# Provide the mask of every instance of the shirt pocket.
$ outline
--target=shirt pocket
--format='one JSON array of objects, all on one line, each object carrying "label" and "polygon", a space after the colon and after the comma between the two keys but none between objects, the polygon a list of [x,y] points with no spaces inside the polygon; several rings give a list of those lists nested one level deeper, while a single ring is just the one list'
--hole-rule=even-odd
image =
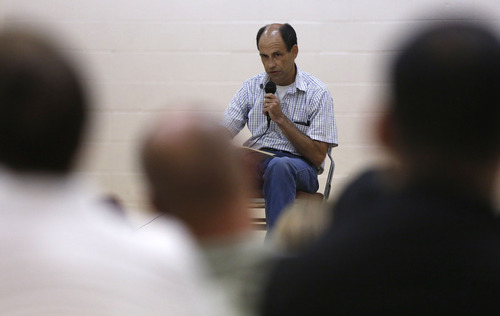
[{"label": "shirt pocket", "polygon": [[307,131],[309,130],[311,123],[309,114],[307,110],[308,109],[296,109],[292,114],[290,118],[290,119],[298,130],[307,135]]}]

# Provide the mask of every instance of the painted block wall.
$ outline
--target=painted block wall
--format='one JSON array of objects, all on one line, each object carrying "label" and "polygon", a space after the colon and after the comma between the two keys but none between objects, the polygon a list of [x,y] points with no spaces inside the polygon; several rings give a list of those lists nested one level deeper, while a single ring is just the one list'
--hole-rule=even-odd
[{"label": "painted block wall", "polygon": [[[199,101],[202,105],[195,110],[209,117],[220,118],[233,95],[245,79],[263,71],[256,48],[255,35],[260,26],[273,22],[289,22],[297,30],[299,48],[298,66],[324,81],[332,93],[339,132],[339,147],[332,152],[336,165],[332,193],[333,200],[350,179],[364,168],[385,158],[385,152],[373,136],[373,124],[381,113],[384,91],[387,87],[385,72],[389,61],[397,52],[400,40],[407,32],[441,18],[437,13],[458,14],[465,8],[467,13],[475,19],[482,19],[500,31],[500,0],[358,0],[348,1],[332,0],[288,1],[168,0],[0,0],[0,23],[22,22],[44,25],[63,39],[63,49],[79,60],[94,101],[93,121],[78,171],[82,176],[98,184],[103,192],[116,194],[130,210],[145,210],[144,187],[137,159],[142,134],[150,121],[160,113],[186,110],[185,101]],[[249,134],[244,130],[234,141],[241,143]],[[320,176],[322,187],[327,174]]]}]

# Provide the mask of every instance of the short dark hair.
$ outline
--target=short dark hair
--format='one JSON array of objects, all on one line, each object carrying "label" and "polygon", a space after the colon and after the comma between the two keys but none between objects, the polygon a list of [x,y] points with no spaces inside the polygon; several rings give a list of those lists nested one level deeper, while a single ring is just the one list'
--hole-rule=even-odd
[{"label": "short dark hair", "polygon": [[[286,23],[279,28],[280,34],[284,42],[287,49],[287,51],[291,51],[294,45],[297,45],[297,38],[296,33],[292,26],[290,24]],[[259,49],[259,41],[261,37],[261,36],[264,32],[270,25],[271,24],[269,24],[260,28],[257,34],[256,39],[257,48]]]},{"label": "short dark hair", "polygon": [[87,107],[85,95],[82,86],[74,69],[49,40],[25,29],[19,30],[8,29],[0,32],[0,163],[7,167],[20,172],[29,172],[66,173],[71,169],[76,152],[80,144],[84,126],[87,116]]},{"label": "short dark hair", "polygon": [[404,141],[414,146],[423,146],[445,153],[455,154],[459,157],[477,157],[498,152],[500,141],[500,43],[495,34],[483,25],[465,22],[448,22],[433,25],[418,34],[407,42],[393,65],[391,77],[392,84],[393,110]]}]

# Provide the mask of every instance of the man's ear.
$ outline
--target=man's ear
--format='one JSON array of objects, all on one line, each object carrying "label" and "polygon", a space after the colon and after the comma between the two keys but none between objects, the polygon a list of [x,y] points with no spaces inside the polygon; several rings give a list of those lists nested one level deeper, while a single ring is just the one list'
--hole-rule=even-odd
[{"label": "man's ear", "polygon": [[294,56],[294,60],[297,57],[298,53],[298,45],[296,44],[292,47],[291,52]]},{"label": "man's ear", "polygon": [[163,202],[159,196],[154,192],[153,191],[149,193],[150,199],[149,199],[151,207],[153,207],[153,210],[159,213],[164,214],[169,214],[169,210],[166,207],[164,201]]},{"label": "man's ear", "polygon": [[376,132],[378,139],[381,143],[383,145],[387,147],[392,151],[397,148],[397,134],[398,136],[397,126],[394,115],[389,108],[381,116],[376,127]]}]

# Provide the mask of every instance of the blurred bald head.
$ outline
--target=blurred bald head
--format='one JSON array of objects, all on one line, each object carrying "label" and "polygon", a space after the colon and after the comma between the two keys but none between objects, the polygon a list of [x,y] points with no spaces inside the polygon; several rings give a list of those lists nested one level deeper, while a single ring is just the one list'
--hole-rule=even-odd
[{"label": "blurred bald head", "polygon": [[220,212],[228,208],[231,203],[243,197],[245,191],[243,175],[237,150],[232,144],[227,131],[215,122],[192,114],[180,114],[168,117],[162,117],[147,136],[143,147],[142,158],[143,165],[154,203],[158,210],[182,218],[200,218],[199,213]]}]

